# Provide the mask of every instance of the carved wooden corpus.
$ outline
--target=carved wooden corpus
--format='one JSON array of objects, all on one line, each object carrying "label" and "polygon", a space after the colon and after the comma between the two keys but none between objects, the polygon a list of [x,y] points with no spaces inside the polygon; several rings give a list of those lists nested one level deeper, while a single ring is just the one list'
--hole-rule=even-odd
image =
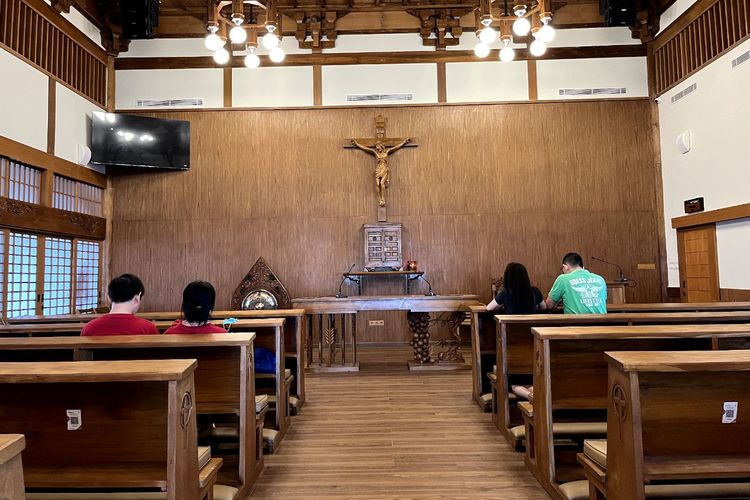
[{"label": "carved wooden corpus", "polygon": [[234,292],[231,304],[232,309],[239,310],[241,307],[243,299],[251,292],[259,290],[266,290],[275,296],[279,309],[287,309],[291,308],[291,300],[287,291],[281,282],[266,263],[262,256],[255,263]]},{"label": "carved wooden corpus", "polygon": [[460,21],[462,16],[470,12],[470,9],[426,9],[428,10],[410,11],[406,12],[419,18],[421,23],[420,34],[424,46],[433,46],[439,49],[443,49],[449,46],[458,45],[463,28],[461,26]]},{"label": "carved wooden corpus", "polygon": [[295,37],[297,40],[300,48],[318,50],[333,48],[338,34],[336,27],[336,21],[340,15],[335,11],[304,11],[304,12],[294,12],[294,18],[296,22],[296,28]]}]

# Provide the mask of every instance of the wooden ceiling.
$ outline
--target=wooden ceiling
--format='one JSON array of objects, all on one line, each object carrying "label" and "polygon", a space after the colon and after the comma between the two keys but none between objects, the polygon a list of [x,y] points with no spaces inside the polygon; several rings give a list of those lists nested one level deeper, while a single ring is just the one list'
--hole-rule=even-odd
[{"label": "wooden ceiling", "polygon": [[[343,34],[420,33],[424,45],[441,49],[458,43],[458,38],[464,30],[473,31],[476,25],[480,0],[277,0],[277,9],[281,19],[281,28],[284,36],[294,36],[302,47],[315,51],[335,46],[336,36]],[[164,38],[205,36],[209,9],[214,0],[161,0],[159,23],[156,35]],[[52,0],[53,7],[60,11],[67,11],[74,6],[102,30],[103,43],[109,52],[114,55],[127,50],[128,41],[122,39],[116,20],[120,3],[128,0]],[[600,27],[605,25],[599,11],[599,0],[551,0],[552,23],[556,28],[589,27]],[[632,28],[634,38],[647,42],[658,32],[660,14],[675,0],[635,0],[639,19]],[[257,7],[247,6],[246,16],[258,22],[264,22],[265,11]],[[499,13],[500,2],[493,4],[493,13]],[[513,6],[513,0],[508,0],[508,5]]]}]

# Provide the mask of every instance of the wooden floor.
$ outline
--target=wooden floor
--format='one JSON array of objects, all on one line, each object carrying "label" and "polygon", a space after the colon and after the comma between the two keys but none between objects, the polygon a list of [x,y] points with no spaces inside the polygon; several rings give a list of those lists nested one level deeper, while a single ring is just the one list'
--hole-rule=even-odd
[{"label": "wooden floor", "polygon": [[307,379],[307,401],[300,415],[293,417],[291,427],[276,455],[266,457],[266,469],[255,490],[252,498],[323,498],[372,499],[463,498],[544,499],[548,497],[524,466],[522,456],[512,451],[491,423],[489,414],[481,413],[471,399],[470,371],[411,374],[406,369],[407,349],[365,349],[361,354],[362,371],[358,374],[342,375],[310,375]]}]

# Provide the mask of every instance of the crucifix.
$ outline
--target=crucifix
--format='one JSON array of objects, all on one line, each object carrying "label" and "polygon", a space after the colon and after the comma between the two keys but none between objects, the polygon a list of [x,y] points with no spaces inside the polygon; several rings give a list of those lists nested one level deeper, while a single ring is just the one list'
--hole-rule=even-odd
[{"label": "crucifix", "polygon": [[388,156],[393,153],[404,147],[416,147],[417,145],[414,138],[389,138],[385,136],[386,118],[379,114],[375,119],[375,125],[376,133],[374,138],[362,138],[352,139],[345,143],[344,148],[357,148],[376,157],[375,180],[376,191],[378,198],[378,222],[384,222],[387,220],[386,211],[386,201],[385,197],[386,191],[390,183],[390,168],[388,160]]}]

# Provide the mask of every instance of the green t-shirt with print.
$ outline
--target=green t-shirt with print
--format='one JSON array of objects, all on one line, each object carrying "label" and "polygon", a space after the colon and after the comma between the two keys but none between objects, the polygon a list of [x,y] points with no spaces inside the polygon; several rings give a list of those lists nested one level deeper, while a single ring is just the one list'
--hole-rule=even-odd
[{"label": "green t-shirt with print", "polygon": [[563,301],[565,314],[606,314],[607,289],[605,280],[600,276],[585,269],[580,269],[570,273],[561,275],[557,277],[549,294],[549,298],[556,302]]}]

